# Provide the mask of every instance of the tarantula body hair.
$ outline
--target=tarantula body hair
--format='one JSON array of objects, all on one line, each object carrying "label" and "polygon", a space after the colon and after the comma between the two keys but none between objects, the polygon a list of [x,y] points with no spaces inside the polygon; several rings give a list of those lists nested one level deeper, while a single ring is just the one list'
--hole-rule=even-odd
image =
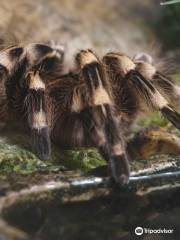
[{"label": "tarantula body hair", "polygon": [[[77,63],[80,67],[80,75],[83,78],[92,99],[91,103],[93,104],[82,110],[80,114],[83,126],[93,144],[93,145],[97,146],[100,152],[104,158],[108,163],[113,178],[117,183],[121,184],[125,184],[128,182],[130,173],[128,160],[125,148],[125,145],[119,123],[119,120],[115,114],[114,103],[113,99],[111,97],[111,90],[108,78],[101,62],[98,58],[94,59],[95,55],[92,51],[86,50],[88,51],[81,51],[78,55],[77,59]],[[93,59],[93,61],[89,60]]]},{"label": "tarantula body hair", "polygon": [[60,73],[62,65],[63,53],[61,54],[59,50],[54,49],[47,45],[41,44],[30,44],[23,47],[16,46],[10,47],[0,53],[0,62],[6,70],[5,76],[1,79],[2,85],[4,85],[6,96],[5,108],[7,111],[7,119],[11,119],[15,122],[18,118],[27,122],[28,127],[30,128],[33,144],[41,159],[48,159],[51,151],[50,140],[50,130],[48,124],[46,108],[47,104],[45,103],[47,98],[46,89],[46,85],[50,80],[55,78]]},{"label": "tarantula body hair", "polygon": [[[172,78],[171,78],[167,75],[156,69],[156,67],[153,63],[153,59],[149,54],[145,53],[141,53],[141,55],[139,55],[137,54],[134,58],[134,60],[137,66],[138,71],[148,80],[152,82],[155,87],[161,92],[161,94],[175,105],[177,105],[177,101],[179,104],[180,94],[180,86],[177,85],[176,82],[174,82]],[[149,62],[148,58],[151,58],[151,61]],[[168,65],[165,67],[168,68]]]},{"label": "tarantula body hair", "polygon": [[112,100],[111,95],[111,88],[105,72],[103,66],[103,65],[96,55],[90,50],[84,51],[84,50],[77,54],[76,61],[76,63],[80,69],[81,73],[80,72],[80,76],[84,81],[85,85],[87,89],[87,95],[89,92],[89,94],[91,98],[91,104],[94,105],[111,104]]},{"label": "tarantula body hair", "polygon": [[[86,133],[81,129],[80,125],[82,125],[82,118],[83,112],[87,109],[92,109],[97,107],[102,113],[102,118],[103,120],[103,114],[107,114],[105,112],[104,106],[112,103],[110,94],[107,88],[107,83],[105,79],[105,73],[100,62],[94,54],[89,50],[86,51],[82,51],[77,55],[76,59],[79,70],[79,74],[70,73],[63,76],[59,79],[49,84],[49,94],[52,98],[55,106],[57,128],[63,125],[65,130],[66,128],[71,129],[69,134],[64,134],[64,138],[69,139],[63,143],[62,142],[63,137],[56,136],[55,139],[59,138],[63,147],[68,146],[81,146],[85,145],[92,146],[92,141],[88,138]],[[58,131],[54,131],[54,133],[60,133],[60,128]],[[72,144],[70,139],[71,137],[72,134]],[[81,131],[81,134],[77,133]]]},{"label": "tarantula body hair", "polygon": [[128,81],[126,81],[125,77],[128,72],[132,70],[134,70],[135,66],[133,62],[127,57],[122,54],[116,53],[107,53],[103,58],[103,63],[111,84],[112,88],[112,93],[115,104],[116,110],[120,113],[121,121],[128,122],[128,126],[131,121],[133,121],[138,112],[139,108],[139,103],[137,98],[134,93],[133,89],[130,88]]},{"label": "tarantula body hair", "polygon": [[58,79],[48,84],[48,94],[52,102],[53,103],[49,105],[52,107],[51,113],[51,117],[52,125],[51,123],[52,132],[51,134],[53,142],[55,142],[59,147],[64,148],[69,148],[87,146],[88,141],[85,137],[83,128],[80,119],[79,114],[85,106],[85,96],[86,94],[84,85],[77,74],[68,73],[62,76]]},{"label": "tarantula body hair", "polygon": [[165,97],[161,95],[160,91],[156,89],[153,79],[159,72],[154,69],[152,63],[148,62],[149,66],[148,70],[140,65],[146,63],[145,60],[140,62],[134,61],[123,53],[109,53],[104,56],[102,60],[91,50],[82,50],[78,52],[75,58],[75,63],[76,67],[73,71],[63,75],[64,71],[64,55],[63,48],[44,44],[35,43],[24,46],[13,46],[5,50],[0,52],[0,72],[1,76],[0,87],[0,123],[10,119],[20,125],[24,123],[31,135],[32,142],[38,156],[43,160],[47,160],[51,153],[51,140],[60,148],[88,147],[92,146],[97,148],[104,159],[107,161],[110,172],[115,182],[121,185],[128,183],[130,174],[128,146],[126,137],[127,133],[135,119],[143,109],[144,103],[153,110],[159,111],[180,130],[180,116],[169,104]]},{"label": "tarantula body hair", "polygon": [[169,120],[173,125],[179,129],[180,129],[180,125],[179,122],[180,118],[180,114],[177,112],[175,110],[168,102],[165,98],[174,99],[178,99],[179,101],[180,95],[180,87],[174,83],[169,79],[165,76],[156,70],[155,66],[147,62],[140,60],[136,60],[136,68],[139,73],[143,76],[145,82],[146,82],[150,85],[151,85],[152,89],[154,92],[151,103],[153,108],[156,110],[160,110],[163,116]]},{"label": "tarantula body hair", "polygon": [[[112,53],[104,57],[104,60],[106,65],[110,64],[110,71],[115,72],[119,75],[110,78],[115,79],[116,77],[121,81],[125,81],[126,78],[126,80],[129,85],[129,90],[130,88],[134,90],[135,98],[138,99],[138,102],[145,102],[147,106],[156,111],[160,111],[164,117],[165,117],[174,125],[179,129],[180,125],[179,124],[180,117],[179,113],[174,110],[168,103],[168,102],[161,94],[153,85],[150,81],[146,80],[152,78],[153,74],[155,74],[155,70],[153,66],[148,63],[145,63],[150,67],[146,68],[142,68],[142,62],[134,63],[130,58],[122,56],[122,54],[121,54]],[[111,65],[115,65],[111,63],[112,59],[116,62],[116,68],[112,70]],[[129,96],[128,97],[133,96],[133,92],[132,95],[128,94]],[[109,63],[107,60],[109,57]],[[122,99],[120,103],[123,103]],[[133,108],[137,110],[139,108]],[[141,103],[139,106],[140,107]],[[122,108],[123,110],[123,105]]]},{"label": "tarantula body hair", "polygon": [[[59,119],[57,120],[53,138],[55,142],[64,147],[67,146],[71,147],[76,146],[96,146],[104,158],[109,164],[112,175],[116,182],[127,182],[129,174],[129,166],[126,151],[126,146],[124,132],[124,125],[129,129],[130,125],[133,121],[133,116],[137,115],[139,110],[139,105],[142,101],[140,95],[150,105],[156,110],[160,110],[164,103],[168,104],[152,84],[147,81],[136,69],[136,65],[127,57],[120,58],[120,64],[118,58],[122,54],[108,54],[104,57],[102,62],[98,60],[95,56],[91,56],[92,52],[86,51],[82,51],[77,56],[79,59],[78,65],[79,73],[76,75],[71,74],[64,77],[63,82],[61,78],[57,83],[57,87],[52,87],[51,97],[56,97],[57,105],[59,108]],[[98,95],[96,90],[100,86],[107,86],[111,85],[109,97],[113,100],[106,102],[102,101],[97,104],[93,101],[94,92]],[[172,123],[176,117],[172,113],[172,109],[167,105],[168,112],[164,113],[169,116],[174,116],[170,119]],[[62,97],[63,93],[67,96],[68,102],[67,107],[62,107],[66,96]],[[156,106],[157,97],[163,102]],[[63,135],[60,128],[63,127]],[[120,68],[126,66],[125,70]],[[106,84],[102,84],[105,79]],[[82,56],[85,52],[86,56]],[[104,73],[100,73],[99,69]],[[118,108],[120,104],[122,108]],[[122,63],[123,60],[127,62]],[[124,91],[124,97],[122,93]],[[62,112],[60,109],[64,109]]]},{"label": "tarantula body hair", "polygon": [[[128,182],[129,176],[129,166],[125,148],[125,143],[121,132],[119,129],[119,121],[114,106],[114,102],[111,97],[111,90],[108,88],[109,84],[103,65],[93,52],[89,50],[79,52],[76,58],[77,67],[79,72],[76,80],[76,75],[67,75],[56,81],[54,87],[51,83],[49,88],[53,87],[49,94],[54,98],[55,105],[59,110],[56,109],[55,112],[59,112],[57,121],[56,122],[53,133],[53,139],[63,147],[69,146],[70,147],[82,145],[83,146],[96,146],[104,158],[108,163],[113,179],[120,184],[124,184]],[[67,97],[69,101],[63,99],[64,93]],[[75,81],[73,83],[73,77]],[[63,106],[65,102],[67,104]],[[63,108],[66,111],[62,111]],[[63,133],[61,130],[63,127]]]},{"label": "tarantula body hair", "polygon": [[48,125],[47,114],[47,109],[45,88],[45,84],[41,78],[39,73],[40,72],[36,71],[34,73],[30,72],[28,81],[29,83],[27,95],[25,98],[24,103],[24,107],[27,114],[28,123],[31,129],[33,142],[34,147],[39,155],[40,155],[43,160],[48,159],[51,152],[50,139],[50,130]]}]

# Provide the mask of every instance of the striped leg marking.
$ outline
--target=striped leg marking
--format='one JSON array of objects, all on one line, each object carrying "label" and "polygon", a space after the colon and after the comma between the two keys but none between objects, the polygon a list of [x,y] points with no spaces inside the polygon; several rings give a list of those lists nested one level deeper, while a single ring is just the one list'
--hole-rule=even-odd
[{"label": "striped leg marking", "polygon": [[110,110],[110,106],[106,105],[101,105],[103,106],[98,106],[91,108],[86,109],[80,113],[85,128],[88,133],[93,144],[98,147],[99,151],[105,160],[108,162],[111,173],[114,180],[117,184],[121,185],[128,184],[130,172],[128,160],[125,152],[125,148],[122,139],[120,135],[118,126],[116,121],[112,115],[112,111]]},{"label": "striped leg marking", "polygon": [[108,118],[108,120],[106,124],[106,133],[110,147],[111,151],[111,158],[109,162],[110,170],[111,168],[112,175],[116,182],[123,185],[128,183],[129,181],[130,171],[129,162],[128,158],[126,154],[126,150],[125,143],[122,136],[119,122],[115,115],[114,114],[114,110],[111,105],[106,105],[106,109]]},{"label": "striped leg marking", "polygon": [[80,67],[81,73],[81,77],[84,81],[86,87],[86,91],[89,98],[88,101],[87,105],[92,106],[96,106],[106,104],[111,104],[112,102],[110,95],[111,95],[110,90],[109,82],[107,78],[102,64],[95,55],[92,51],[88,50],[84,51],[82,51],[77,55],[78,63]]},{"label": "striped leg marking", "polygon": [[25,100],[25,105],[27,109],[28,118],[28,122],[31,129],[32,136],[33,142],[34,147],[37,152],[41,160],[46,160],[50,157],[51,152],[50,131],[48,126],[45,102],[45,86],[38,73],[38,72],[30,74],[29,90],[28,94]]},{"label": "striped leg marking", "polygon": [[129,79],[135,88],[136,92],[144,99],[147,104],[147,105],[151,106],[154,110],[159,110],[165,118],[167,118],[176,128],[180,130],[180,114],[173,109],[168,103],[166,99],[159,93],[152,84],[152,83],[146,80],[140,73],[135,70],[131,70],[127,75],[126,78]]},{"label": "striped leg marking", "polygon": [[158,72],[155,72],[157,73],[153,76],[153,80],[152,81],[162,93],[163,94],[169,99],[173,101],[177,101],[180,102],[180,86],[179,86],[173,82],[165,76],[162,74]]}]

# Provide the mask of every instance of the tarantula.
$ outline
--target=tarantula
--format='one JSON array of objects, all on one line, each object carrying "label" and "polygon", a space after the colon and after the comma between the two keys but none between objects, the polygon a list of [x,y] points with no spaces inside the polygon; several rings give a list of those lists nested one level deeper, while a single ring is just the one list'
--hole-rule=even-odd
[{"label": "tarantula", "polygon": [[122,185],[128,183],[130,174],[129,159],[131,149],[129,147],[126,139],[127,131],[141,111],[145,109],[145,106],[162,113],[176,128],[180,129],[180,115],[169,104],[165,97],[179,98],[180,94],[179,87],[158,71],[154,67],[149,59],[143,56],[136,56],[133,60],[124,54],[115,52],[107,53],[101,60],[92,50],[82,50],[75,56],[75,66],[73,71],[63,74],[64,60],[64,52],[61,47],[42,44],[30,44],[26,46],[12,46],[0,52],[0,119],[1,125],[15,123],[29,129],[34,147],[40,159],[45,160],[49,158],[51,153],[51,140],[61,148],[68,148],[84,146],[90,147],[91,146],[97,147],[103,158],[107,161],[112,177],[116,183]]}]

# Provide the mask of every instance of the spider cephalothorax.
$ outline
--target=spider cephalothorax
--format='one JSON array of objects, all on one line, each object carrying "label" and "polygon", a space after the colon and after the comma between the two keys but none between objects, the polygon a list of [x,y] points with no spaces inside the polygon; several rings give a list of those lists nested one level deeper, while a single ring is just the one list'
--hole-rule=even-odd
[{"label": "spider cephalothorax", "polygon": [[[104,158],[107,162],[113,178],[118,184],[124,184],[128,182],[130,173],[128,159],[130,152],[126,134],[135,118],[145,105],[151,109],[159,111],[175,125],[180,130],[180,116],[168,103],[168,102],[156,87],[154,79],[161,78],[161,83],[169,81],[153,67],[151,62],[147,62],[146,59],[141,60],[136,58],[134,61],[126,55],[118,53],[109,53],[104,56],[102,60],[98,58],[94,52],[90,50],[83,50],[78,53],[75,58],[76,67],[73,72],[62,75],[63,69],[63,52],[53,45],[53,47],[41,44],[31,44],[24,47],[12,47],[5,50],[0,54],[1,74],[1,121],[10,120],[14,122],[17,118],[23,122],[29,127],[32,137],[34,146],[40,158],[45,159],[49,158],[51,150],[51,140],[62,148],[69,148],[81,146],[92,146],[97,147]],[[177,88],[171,81],[172,87]]]}]

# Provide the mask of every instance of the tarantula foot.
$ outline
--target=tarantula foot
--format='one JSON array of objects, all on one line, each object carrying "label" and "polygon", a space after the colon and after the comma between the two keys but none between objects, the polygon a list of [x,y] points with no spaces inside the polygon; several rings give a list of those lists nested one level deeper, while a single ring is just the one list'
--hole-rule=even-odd
[{"label": "tarantula foot", "polygon": [[111,162],[110,160],[110,165],[111,173],[112,177],[116,184],[120,185],[118,186],[123,186],[129,183],[130,171],[129,164],[127,159],[126,156],[122,155],[118,156],[113,156]]},{"label": "tarantula foot", "polygon": [[124,174],[121,174],[118,179],[118,184],[121,184],[119,185],[123,186],[129,183],[129,176]]},{"label": "tarantula foot", "polygon": [[33,129],[32,132],[33,142],[34,148],[37,153],[39,158],[44,161],[49,159],[50,158],[51,150],[51,146],[49,133],[49,129],[45,127],[41,129]]},{"label": "tarantula foot", "polygon": [[114,183],[121,187],[127,185],[129,182],[129,175],[127,175],[122,173],[119,175],[112,175],[112,178],[113,182],[116,182]]}]

